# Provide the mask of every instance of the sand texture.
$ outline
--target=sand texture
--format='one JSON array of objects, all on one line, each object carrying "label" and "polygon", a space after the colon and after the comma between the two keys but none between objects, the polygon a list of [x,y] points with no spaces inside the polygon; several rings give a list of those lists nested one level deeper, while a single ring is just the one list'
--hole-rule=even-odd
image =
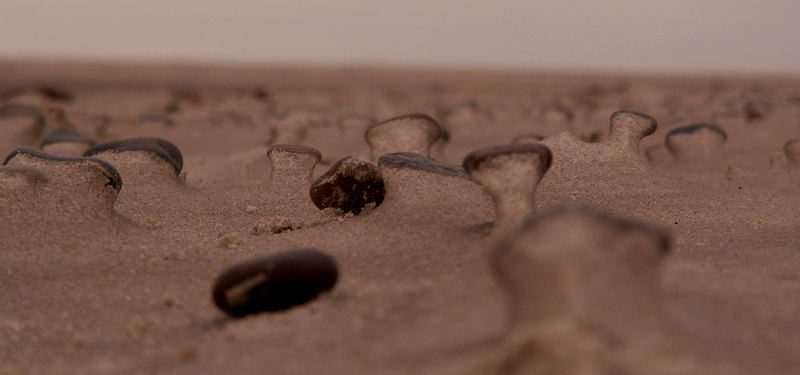
[{"label": "sand texture", "polygon": [[[800,374],[800,111],[800,80],[781,77],[668,77],[408,70],[106,65],[79,63],[0,62],[0,72],[0,248],[0,374],[410,374]],[[218,277],[233,265],[254,259],[280,260],[265,266],[291,288],[297,275],[281,267],[326,274],[318,285],[304,280],[303,301],[287,310],[274,300],[274,311],[231,317],[216,306],[211,294]],[[245,275],[257,262],[230,272],[213,297],[235,305],[268,274]],[[309,248],[322,251],[315,269],[286,251]]]}]

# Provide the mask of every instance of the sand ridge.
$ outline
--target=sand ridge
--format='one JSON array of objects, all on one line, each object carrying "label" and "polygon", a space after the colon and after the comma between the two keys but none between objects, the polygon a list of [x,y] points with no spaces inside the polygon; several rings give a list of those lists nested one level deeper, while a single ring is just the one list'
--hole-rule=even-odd
[{"label": "sand ridge", "polygon": [[[795,80],[632,78],[491,73],[374,71],[352,72],[323,71],[283,72],[201,68],[190,73],[158,67],[122,71],[74,67],[60,71],[2,65],[16,73],[2,85],[36,87],[39,78],[69,94],[55,97],[31,89],[3,97],[3,102],[60,109],[63,120],[0,117],[3,155],[22,144],[37,148],[44,134],[65,122],[101,143],[146,136],[168,139],[184,154],[179,176],[168,161],[145,151],[94,154],[117,168],[123,182],[117,196],[93,184],[102,174],[86,165],[25,158],[0,169],[3,221],[0,261],[4,282],[0,289],[0,373],[262,373],[266,367],[276,373],[449,373],[618,371],[632,373],[790,373],[798,369],[800,358],[792,343],[800,332],[797,275],[799,178],[794,143],[800,113]],[[421,158],[412,163],[381,163],[365,136],[371,124],[406,113],[428,113],[446,136],[405,142],[393,136],[381,142],[392,152],[420,152],[456,169],[472,150],[507,144],[519,134],[539,134],[552,156],[552,164],[527,191],[536,190],[524,212],[539,217],[516,232],[491,230],[498,217],[490,192],[479,180],[438,173]],[[339,263],[340,278],[331,292],[289,311],[229,319],[211,303],[211,288],[215,278],[236,262],[307,246],[325,251]],[[312,182],[348,154],[376,165],[386,186],[385,201],[357,215],[318,211],[307,192]],[[319,150],[319,162],[269,157],[269,145],[295,144]],[[683,132],[689,139],[666,136],[677,128],[709,121],[727,133],[723,143],[714,133]],[[515,300],[530,304],[529,317],[550,306],[560,319],[524,322],[515,317]],[[491,261],[502,248],[534,259],[512,262],[508,271]],[[302,225],[257,233],[253,228],[277,216]],[[55,207],[83,207],[63,222],[51,213]],[[562,279],[563,289],[523,288]],[[653,133],[636,111],[653,117],[659,123]],[[568,302],[537,303],[536,292],[550,299],[568,296]],[[661,255],[663,232],[670,237],[668,256]],[[283,176],[269,170],[287,161]],[[574,202],[590,209],[558,209]],[[523,275],[509,285],[503,275]],[[18,209],[31,215],[5,215]]]}]

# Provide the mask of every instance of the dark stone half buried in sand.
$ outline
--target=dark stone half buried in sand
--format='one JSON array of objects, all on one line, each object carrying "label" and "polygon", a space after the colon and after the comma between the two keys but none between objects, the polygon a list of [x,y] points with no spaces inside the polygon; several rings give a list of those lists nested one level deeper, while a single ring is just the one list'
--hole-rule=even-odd
[{"label": "dark stone half buried in sand", "polygon": [[92,146],[96,146],[96,141],[90,137],[81,133],[76,130],[68,128],[58,128],[53,130],[43,137],[40,147],[43,147],[51,144],[62,143],[83,143]]},{"label": "dark stone half buried in sand", "polygon": [[333,257],[314,249],[298,249],[252,259],[236,264],[222,273],[214,284],[212,293],[214,302],[219,308],[231,316],[238,317],[259,312],[284,310],[311,301],[321,293],[333,288],[338,278],[338,267]]},{"label": "dark stone half buried in sand", "polygon": [[143,151],[152,153],[160,157],[172,165],[175,170],[176,175],[180,174],[183,164],[183,158],[179,149],[172,143],[164,139],[153,137],[141,137],[139,138],[133,138],[100,144],[91,148],[84,153],[85,157],[96,155],[108,151],[118,153],[129,151]]},{"label": "dark stone half buried in sand", "polygon": [[384,167],[396,169],[408,169],[454,177],[469,179],[469,176],[463,168],[450,165],[429,157],[414,153],[402,152],[397,153],[392,153],[381,156],[378,161],[379,167]]},{"label": "dark stone half buried in sand", "polygon": [[99,159],[87,157],[68,157],[51,154],[28,147],[19,147],[11,152],[4,160],[3,165],[7,165],[12,160],[19,155],[28,155],[32,157],[44,160],[59,162],[67,162],[71,163],[78,162],[91,162],[97,164],[102,167],[105,175],[109,180],[107,185],[111,185],[115,190],[120,191],[122,187],[122,178],[116,168],[107,162]]},{"label": "dark stone half buried in sand", "polygon": [[344,212],[360,213],[366,206],[372,204],[376,207],[383,202],[385,192],[383,179],[377,166],[369,161],[353,156],[348,156],[338,161],[325,173],[312,183],[309,194],[315,205],[320,209],[332,207],[340,209]]}]

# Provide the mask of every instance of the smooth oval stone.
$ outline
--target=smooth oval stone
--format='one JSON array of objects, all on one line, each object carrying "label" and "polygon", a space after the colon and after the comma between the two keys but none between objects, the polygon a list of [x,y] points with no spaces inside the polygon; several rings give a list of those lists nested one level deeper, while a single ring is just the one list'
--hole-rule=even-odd
[{"label": "smooth oval stone", "polygon": [[468,154],[464,159],[462,164],[464,169],[468,172],[479,169],[483,163],[500,156],[517,154],[532,153],[538,154],[540,158],[543,170],[548,170],[552,162],[552,154],[550,150],[547,146],[541,144],[521,143],[504,145],[485,148],[474,151]]},{"label": "smooth oval stone", "polygon": [[51,144],[62,143],[83,143],[92,146],[96,146],[96,141],[90,137],[83,134],[74,129],[66,128],[57,128],[45,135],[41,141],[40,148]]},{"label": "smooth oval stone", "polygon": [[4,160],[3,165],[7,165],[9,161],[22,154],[29,155],[35,158],[59,162],[92,162],[98,164],[105,170],[105,174],[109,179],[109,183],[115,190],[120,191],[122,187],[122,178],[116,168],[107,162],[99,159],[87,157],[68,157],[51,154],[28,147],[19,147],[11,152]]},{"label": "smooth oval stone", "polygon": [[172,143],[162,138],[150,137],[138,137],[100,144],[93,147],[86,151],[83,156],[88,157],[107,151],[118,153],[128,151],[143,151],[152,153],[160,157],[172,165],[175,170],[176,175],[180,174],[183,164],[183,158],[179,149]]},{"label": "smooth oval stone", "polygon": [[331,207],[339,208],[344,212],[360,213],[366,205],[373,203],[376,207],[383,202],[385,191],[383,179],[377,166],[360,158],[349,156],[338,161],[312,184],[309,192],[311,199],[320,210]]},{"label": "smooth oval stone", "polygon": [[691,134],[704,129],[709,130],[715,132],[719,134],[723,137],[723,141],[727,139],[727,133],[719,127],[715,125],[708,123],[697,123],[699,124],[694,124],[677,128],[670,131],[665,135],[665,140],[675,135],[682,134]]},{"label": "smooth oval stone", "polygon": [[333,257],[314,249],[299,249],[252,259],[234,265],[220,275],[213,286],[213,299],[218,308],[230,315],[236,317],[267,311],[279,311],[311,301],[321,293],[333,288],[338,278],[338,267]]},{"label": "smooth oval stone", "polygon": [[379,167],[383,167],[395,169],[408,169],[454,177],[469,179],[469,176],[463,168],[450,165],[429,157],[424,156],[416,153],[399,152],[382,155],[378,161]]}]

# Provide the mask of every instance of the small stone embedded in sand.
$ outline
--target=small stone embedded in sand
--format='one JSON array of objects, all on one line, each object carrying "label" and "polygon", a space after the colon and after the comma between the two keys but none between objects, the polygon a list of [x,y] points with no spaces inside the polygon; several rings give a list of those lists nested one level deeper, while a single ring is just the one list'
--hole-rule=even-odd
[{"label": "small stone embedded in sand", "polygon": [[521,143],[491,147],[477,150],[467,155],[463,161],[463,166],[472,179],[485,187],[494,200],[497,219],[496,226],[509,229],[520,223],[523,218],[535,210],[535,195],[536,187],[551,165],[552,155],[548,147],[541,144]]},{"label": "small stone embedded in sand", "polygon": [[356,156],[348,156],[338,161],[312,184],[310,190],[310,198],[319,209],[332,207],[340,209],[345,213],[351,212],[355,214],[360,213],[368,204],[380,205],[383,201],[385,192],[383,179],[377,166],[369,161]]},{"label": "small stone embedded in sand", "polygon": [[294,306],[306,303],[314,299],[321,293],[333,288],[339,276],[338,266],[333,258],[322,251],[308,248],[282,252],[244,261],[229,268],[218,277],[213,287],[212,293],[213,299],[218,308],[230,315],[236,317],[262,312],[285,310]]},{"label": "small stone embedded in sand", "polygon": [[727,139],[727,133],[716,125],[708,123],[699,123],[673,129],[665,135],[665,144],[667,148],[673,156],[677,162],[710,162],[719,159],[721,148]]},{"label": "small stone embedded in sand", "polygon": [[84,156],[89,157],[100,154],[105,152],[120,153],[128,151],[142,151],[154,154],[170,164],[174,169],[176,175],[180,174],[183,164],[183,157],[179,149],[172,143],[164,139],[152,137],[139,137],[110,142],[97,145],[84,152]]},{"label": "small stone embedded in sand", "polygon": [[376,161],[381,155],[394,152],[413,152],[428,156],[430,152],[431,145],[441,137],[441,127],[433,118],[424,114],[410,114],[389,119],[370,126],[365,133],[365,138],[370,148],[372,160]]},{"label": "small stone embedded in sand", "polygon": [[800,139],[796,139],[788,141],[784,144],[783,149],[787,159],[789,163],[796,166],[800,166]]},{"label": "small stone embedded in sand", "polygon": [[43,151],[54,154],[77,157],[82,156],[87,149],[96,145],[96,141],[90,137],[83,134],[74,129],[61,127],[53,130],[43,137],[40,146]]}]

